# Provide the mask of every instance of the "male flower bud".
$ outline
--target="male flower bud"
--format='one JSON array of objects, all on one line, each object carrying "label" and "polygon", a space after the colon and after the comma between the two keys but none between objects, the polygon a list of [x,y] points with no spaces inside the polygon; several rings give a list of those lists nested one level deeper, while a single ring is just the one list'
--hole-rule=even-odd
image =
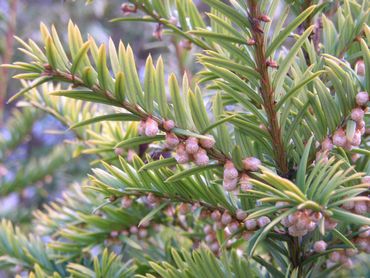
[{"label": "male flower bud", "polygon": [[368,93],[363,91],[364,92],[359,92],[356,96],[356,101],[357,105],[362,106],[366,106],[368,101],[369,101],[369,95]]},{"label": "male flower bud", "polygon": [[246,192],[252,189],[253,188],[252,184],[250,184],[249,180],[250,180],[249,176],[243,173],[240,179],[240,189],[242,192]]},{"label": "male flower bud", "polygon": [[327,243],[325,241],[321,240],[322,241],[316,241],[313,246],[314,251],[318,253],[325,251],[327,247]]},{"label": "male flower bud", "polygon": [[360,108],[354,108],[351,112],[351,118],[353,121],[358,122],[362,121],[364,118],[364,111]]},{"label": "male flower bud", "polygon": [[180,142],[178,138],[175,134],[171,132],[167,132],[166,134],[165,141],[168,147],[171,148],[175,148]]},{"label": "male flower bud", "polygon": [[333,146],[333,144],[331,140],[329,139],[331,138],[327,138],[325,139],[324,139],[321,145],[322,149],[322,150],[326,150],[328,151],[332,150]]},{"label": "male flower bud", "polygon": [[227,191],[232,191],[236,189],[237,187],[238,180],[237,178],[235,179],[224,179],[223,182],[223,188]]},{"label": "male flower bud", "polygon": [[258,171],[259,169],[260,164],[261,166],[261,162],[258,158],[252,157],[248,157],[243,160],[243,163],[245,170],[250,171]]},{"label": "male flower bud", "polygon": [[209,161],[209,158],[206,151],[203,149],[199,148],[199,149],[194,155],[194,160],[195,164],[199,166],[203,166],[208,165]]},{"label": "male flower bud", "polygon": [[227,226],[231,234],[232,232],[232,234],[238,231],[239,227],[239,222],[235,221],[232,221],[232,222],[227,225],[229,226]]},{"label": "male flower bud", "polygon": [[258,226],[261,228],[265,226],[271,222],[270,218],[266,216],[262,216],[258,218],[257,221]]},{"label": "male flower bud", "polygon": [[213,136],[208,134],[206,136],[210,139],[207,139],[201,138],[199,142],[202,147],[206,149],[211,149],[215,144],[215,140]]},{"label": "male flower bud", "polygon": [[122,156],[124,153],[124,149],[119,147],[117,148],[115,148],[114,151],[115,155],[120,156]]},{"label": "male flower bud", "polygon": [[181,164],[187,163],[189,160],[189,154],[186,152],[185,147],[183,144],[180,144],[177,146],[175,158],[178,163]]},{"label": "male flower bud", "polygon": [[199,149],[198,140],[198,139],[194,137],[190,137],[186,140],[185,145],[186,143],[186,152],[189,154],[193,154],[197,153]]},{"label": "male flower bud", "polygon": [[138,134],[140,135],[144,135],[145,133],[146,122],[143,120],[141,120],[138,126]]},{"label": "male flower bud", "polygon": [[343,129],[341,128],[334,133],[333,137],[333,141],[334,145],[338,146],[339,147],[343,147],[345,146],[347,141],[345,133]]},{"label": "male flower bud", "polygon": [[159,130],[158,127],[158,123],[151,118],[149,118],[146,120],[145,131],[145,135],[149,137],[153,137],[156,136]]},{"label": "male flower bud", "polygon": [[236,218],[241,221],[245,219],[247,216],[248,215],[246,211],[239,209],[237,209],[236,214]]},{"label": "male flower bud", "polygon": [[163,128],[167,131],[171,131],[175,126],[175,124],[173,120],[167,120],[163,122]]},{"label": "male flower bud", "polygon": [[253,230],[255,230],[257,227],[257,221],[254,219],[250,219],[246,221],[245,222],[244,224],[246,229],[250,231]]},{"label": "male flower bud", "polygon": [[361,226],[359,230],[359,234],[358,236],[362,238],[366,238],[370,237],[370,226],[362,226],[362,228]]},{"label": "male flower bud", "polygon": [[365,74],[366,68],[365,70],[365,65],[363,60],[359,60],[356,62],[355,69],[356,73],[360,76],[364,76]]},{"label": "male flower bud", "polygon": [[234,162],[228,161],[227,161],[224,166],[224,171],[223,175],[224,179],[235,179],[237,178],[239,173],[238,172],[233,163]]},{"label": "male flower bud", "polygon": [[226,211],[222,214],[221,221],[223,225],[225,225],[229,224],[232,220],[232,218],[230,214]]},{"label": "male flower bud", "polygon": [[121,201],[121,204],[123,208],[127,209],[127,208],[131,207],[133,200],[128,196],[124,196]]},{"label": "male flower bud", "polygon": [[221,213],[217,210],[216,210],[212,212],[211,215],[212,220],[217,221],[219,221],[221,218]]}]

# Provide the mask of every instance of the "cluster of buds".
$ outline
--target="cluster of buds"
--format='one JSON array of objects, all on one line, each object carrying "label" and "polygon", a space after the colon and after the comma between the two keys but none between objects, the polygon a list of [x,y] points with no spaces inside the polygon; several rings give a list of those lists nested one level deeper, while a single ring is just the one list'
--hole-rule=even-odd
[{"label": "cluster of buds", "polygon": [[176,147],[176,153],[175,158],[178,163],[182,164],[186,163],[190,161],[194,161],[198,166],[207,165],[209,162],[209,158],[206,149],[209,149],[213,147],[215,143],[214,139],[211,135],[207,135],[210,139],[200,139],[193,137],[188,137],[185,141],[181,141],[172,133],[167,133],[166,140],[167,145],[172,147]]},{"label": "cluster of buds", "polygon": [[[363,215],[369,212],[370,212],[370,200],[369,197],[367,201],[365,200],[349,201],[344,204],[343,204],[342,208],[346,210],[350,211],[356,214]],[[365,196],[364,198],[366,198]]]},{"label": "cluster of buds", "polygon": [[159,131],[158,123],[154,120],[152,118],[148,118],[144,121],[145,120],[140,121],[138,128],[138,134],[140,135],[144,135],[149,137],[153,137],[157,135]]},{"label": "cluster of buds", "polygon": [[370,254],[370,226],[364,226],[360,227],[358,236],[354,239],[354,242],[358,249],[367,253],[368,254]]},{"label": "cluster of buds", "polygon": [[366,110],[366,106],[369,100],[369,96],[367,92],[359,92],[356,96],[356,101],[357,107],[351,111],[351,118],[356,124],[356,128],[354,133],[352,136],[348,136],[344,130],[340,128],[334,133],[333,138],[333,142],[336,146],[345,148],[349,150],[354,146],[359,146],[361,143],[362,135],[364,135],[366,130],[364,116]]},{"label": "cluster of buds", "polygon": [[313,212],[313,211],[309,209],[305,209],[303,210],[297,211],[293,214],[289,215],[281,220],[281,224],[287,228],[288,228],[288,232],[291,236],[296,237],[304,236],[305,235],[309,232],[313,231],[316,228],[319,221],[322,217],[322,214],[319,212]]},{"label": "cluster of buds", "polygon": [[220,246],[217,240],[216,233],[216,231],[212,225],[207,224],[204,228],[203,230],[205,234],[205,236],[204,240],[209,247],[212,252],[217,253],[218,253]]},{"label": "cluster of buds", "polygon": [[[232,161],[227,161],[224,166],[223,181],[223,186],[226,191],[233,191],[237,189],[238,183],[240,184],[240,190],[244,192],[248,191],[248,190],[252,189],[252,185],[249,182],[249,177],[246,173],[241,174],[239,179],[239,173]],[[245,170],[250,171],[258,171],[260,164],[261,166],[261,161],[254,157],[248,157],[243,160],[243,165]]]},{"label": "cluster of buds", "polygon": [[357,254],[357,250],[355,249],[345,249],[347,250],[335,251],[331,253],[330,252],[329,258],[326,262],[326,263],[327,268],[333,267],[335,265],[339,263],[345,267],[345,268],[350,269],[353,267],[353,262],[351,258]]}]

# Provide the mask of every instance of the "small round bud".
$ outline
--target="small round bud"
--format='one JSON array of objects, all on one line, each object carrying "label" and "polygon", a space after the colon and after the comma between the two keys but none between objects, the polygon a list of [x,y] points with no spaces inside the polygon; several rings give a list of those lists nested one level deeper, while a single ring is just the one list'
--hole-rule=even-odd
[{"label": "small round bud", "polygon": [[364,176],[361,180],[362,183],[369,184],[370,186],[370,175],[366,175],[368,176]]},{"label": "small round bud", "polygon": [[224,179],[223,182],[223,188],[227,191],[232,191],[236,189],[237,187],[238,179]]},{"label": "small round bud", "polygon": [[121,201],[121,203],[122,207],[126,209],[132,206],[132,204],[133,200],[128,196],[124,196]]},{"label": "small round bud", "polygon": [[134,157],[136,154],[136,152],[134,150],[130,149],[129,149],[127,153],[127,160],[128,162],[132,162]]},{"label": "small round bud", "polygon": [[180,142],[180,141],[177,136],[173,133],[171,132],[167,132],[165,137],[166,143],[169,148],[175,148]]},{"label": "small round bud", "polygon": [[189,156],[187,152],[185,150],[185,146],[182,144],[180,144],[177,146],[175,158],[178,163],[181,164],[187,163],[189,160]]},{"label": "small round bud", "polygon": [[245,222],[244,224],[246,229],[250,231],[253,230],[255,230],[257,227],[257,221],[254,219],[250,219],[246,221]]},{"label": "small round bud", "polygon": [[333,149],[333,144],[331,140],[329,139],[331,138],[327,138],[322,142],[321,146],[323,151],[324,150],[329,151]]},{"label": "small round bud", "polygon": [[361,131],[357,130],[356,130],[352,138],[351,143],[354,146],[359,146],[361,143],[362,138],[361,133]]},{"label": "small round bud", "polygon": [[289,235],[290,234],[292,236],[297,237],[301,237],[307,234],[307,230],[305,229],[296,229],[298,228],[294,225],[293,225],[288,228]]},{"label": "small round bud", "polygon": [[332,252],[329,256],[329,259],[334,262],[339,262],[341,258],[341,254],[337,251]]},{"label": "small round bud", "polygon": [[217,221],[221,220],[221,213],[217,210],[216,210],[212,212],[211,215],[211,219],[215,221]]},{"label": "small round bud", "polygon": [[131,226],[129,230],[131,234],[137,234],[138,232],[138,227],[136,226]]},{"label": "small round bud", "polygon": [[333,138],[333,144],[339,147],[344,147],[346,145],[347,141],[346,135],[345,134],[343,130],[344,129],[339,129],[334,133]]},{"label": "small round bud", "polygon": [[247,192],[253,188],[252,184],[250,184],[249,180],[250,180],[249,176],[243,173],[240,179],[240,190],[243,192]]},{"label": "small round bud", "polygon": [[358,236],[362,238],[366,238],[370,237],[370,226],[362,226],[361,228],[360,226],[359,232],[360,232]]},{"label": "small round bud", "polygon": [[325,218],[324,225],[325,229],[327,230],[331,230],[335,229],[338,223],[335,221],[329,218]]},{"label": "small round bud", "polygon": [[237,232],[239,228],[239,222],[235,221],[232,221],[232,222],[228,224],[228,228],[231,234],[232,234]]},{"label": "small round bud", "polygon": [[115,155],[120,156],[122,156],[124,153],[124,149],[119,147],[117,148],[115,148],[114,151]]},{"label": "small round bud", "polygon": [[186,152],[189,154],[193,154],[197,153],[199,149],[198,140],[197,138],[193,137],[189,137],[186,141]]},{"label": "small round bud", "polygon": [[179,214],[184,215],[188,213],[189,211],[190,213],[190,210],[189,205],[185,203],[181,203],[178,207]]},{"label": "small round bud", "polygon": [[209,247],[212,252],[217,252],[219,250],[219,246],[218,242],[213,242],[215,243],[212,243]]},{"label": "small round bud", "polygon": [[159,198],[152,193],[150,193],[147,195],[147,199],[146,199],[149,204],[156,204],[159,200]]},{"label": "small round bud", "polygon": [[356,96],[356,101],[357,105],[362,106],[366,106],[368,101],[369,101],[369,95],[368,93],[363,91],[364,92],[359,92]]},{"label": "small round bud", "polygon": [[363,60],[358,60],[355,65],[355,72],[360,76],[365,76],[365,74],[366,70],[365,65]]},{"label": "small round bud", "polygon": [[367,206],[366,202],[362,201],[357,201],[356,200],[354,209],[356,213],[362,215],[366,213],[367,211]]},{"label": "small round bud", "polygon": [[239,209],[237,209],[236,214],[236,218],[241,221],[245,219],[248,215],[246,211]]},{"label": "small round bud", "polygon": [[258,171],[259,169],[260,164],[261,166],[261,161],[257,158],[253,157],[247,157],[247,158],[243,160],[243,162],[245,170],[250,171]]},{"label": "small round bud", "polygon": [[289,204],[288,202],[281,201],[277,201],[279,202],[276,202],[275,207],[280,208],[286,206],[290,205]]},{"label": "small round bud", "polygon": [[229,224],[232,220],[232,218],[230,214],[226,211],[222,214],[221,221],[223,225],[225,225]]},{"label": "small round bud", "polygon": [[141,238],[146,238],[148,235],[148,230],[143,228],[140,228],[138,231],[138,236]]},{"label": "small round bud", "polygon": [[205,234],[209,234],[209,233],[213,232],[212,226],[208,224],[204,226],[203,230]]},{"label": "small round bud", "polygon": [[360,108],[354,108],[351,112],[351,119],[356,122],[362,121],[364,118],[364,111]]},{"label": "small round bud", "polygon": [[167,120],[163,122],[163,128],[167,131],[171,131],[175,126],[175,124],[173,120]]},{"label": "small round bud", "polygon": [[258,226],[261,228],[265,226],[271,222],[270,218],[265,216],[262,216],[258,218],[257,221]]},{"label": "small round bud", "polygon": [[347,269],[352,269],[353,267],[353,261],[349,258],[348,258],[343,262],[343,266]]},{"label": "small round bud", "polygon": [[145,129],[145,135],[149,137],[153,137],[157,135],[159,130],[157,122],[150,118],[148,118],[146,122]]},{"label": "small round bud", "polygon": [[232,161],[227,161],[224,166],[224,173],[223,175],[224,179],[235,179],[237,178],[239,174]]},{"label": "small round bud", "polygon": [[199,148],[199,150],[194,155],[194,161],[196,165],[200,166],[204,166],[209,164],[209,158],[206,151],[203,149]]},{"label": "small round bud", "polygon": [[214,242],[216,240],[216,236],[215,233],[211,232],[213,233],[208,233],[205,238],[205,241],[208,243]]},{"label": "small round bud", "polygon": [[133,5],[129,3],[123,3],[121,6],[121,10],[124,14],[125,15],[129,15],[129,14],[137,12],[137,6],[135,5]]},{"label": "small round bud", "polygon": [[319,253],[325,251],[327,247],[327,243],[325,241],[321,240],[322,241],[318,241],[314,243],[313,248],[315,252]]},{"label": "small round bud", "polygon": [[202,147],[206,149],[212,149],[215,144],[215,140],[213,136],[208,134],[204,136],[210,137],[208,138],[210,139],[200,139],[200,142],[199,142]]},{"label": "small round bud", "polygon": [[177,25],[178,19],[176,17],[172,16],[171,16],[169,20],[169,23],[173,25]]},{"label": "small round bud", "polygon": [[254,45],[256,44],[256,41],[254,39],[250,38],[247,40],[247,45],[251,45],[249,46]]},{"label": "small round bud", "polygon": [[146,122],[142,120],[141,120],[138,126],[138,133],[139,135],[143,135],[145,134]]}]

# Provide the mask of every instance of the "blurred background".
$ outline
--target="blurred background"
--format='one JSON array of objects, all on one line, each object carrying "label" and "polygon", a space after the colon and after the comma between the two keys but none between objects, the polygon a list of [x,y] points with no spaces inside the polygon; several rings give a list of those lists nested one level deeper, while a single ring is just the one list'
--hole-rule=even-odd
[{"label": "blurred background", "polygon": [[[41,111],[32,107],[21,107],[19,102],[6,105],[6,101],[20,89],[20,82],[11,78],[15,71],[0,68],[0,218],[6,218],[11,220],[27,229],[32,220],[32,211],[40,207],[43,203],[55,199],[67,185],[86,176],[88,172],[90,159],[85,156],[73,157],[73,149],[69,147],[66,141],[74,139],[72,133],[66,132],[66,127],[52,117]],[[157,25],[145,23],[109,23],[110,19],[122,16],[121,7],[122,1],[103,0],[95,1],[90,5],[86,5],[84,0],[73,1],[51,0],[0,0],[0,64],[6,64],[24,59],[21,52],[16,49],[20,45],[14,38],[14,34],[26,41],[29,37],[37,43],[41,40],[39,29],[40,22],[44,22],[48,26],[54,24],[63,40],[67,40],[67,25],[70,19],[79,26],[81,32],[86,40],[88,34],[92,35],[98,43],[107,42],[111,36],[116,44],[121,40],[132,45],[136,56],[139,70],[143,68],[146,57],[150,54],[155,58],[162,54],[167,66],[166,70],[175,72],[179,75],[183,71],[194,66],[193,55],[182,56],[180,64],[174,44],[170,37],[165,36],[160,41],[152,35]]]}]

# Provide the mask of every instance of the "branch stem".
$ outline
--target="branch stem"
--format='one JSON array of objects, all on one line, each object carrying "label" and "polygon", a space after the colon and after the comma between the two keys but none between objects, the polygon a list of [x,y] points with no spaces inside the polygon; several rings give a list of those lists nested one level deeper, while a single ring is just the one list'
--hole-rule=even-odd
[{"label": "branch stem", "polygon": [[260,19],[262,15],[257,0],[248,0],[251,24],[253,37],[255,41],[255,59],[258,71],[261,77],[260,92],[263,99],[263,106],[266,112],[269,124],[268,129],[272,139],[273,146],[276,151],[275,161],[280,172],[283,176],[287,175],[289,171],[287,161],[284,144],[283,145],[281,130],[279,125],[275,107],[276,105],[274,95],[274,88],[273,88],[269,77],[266,53],[266,47],[264,41],[265,37],[264,36],[263,30],[260,24]]}]

